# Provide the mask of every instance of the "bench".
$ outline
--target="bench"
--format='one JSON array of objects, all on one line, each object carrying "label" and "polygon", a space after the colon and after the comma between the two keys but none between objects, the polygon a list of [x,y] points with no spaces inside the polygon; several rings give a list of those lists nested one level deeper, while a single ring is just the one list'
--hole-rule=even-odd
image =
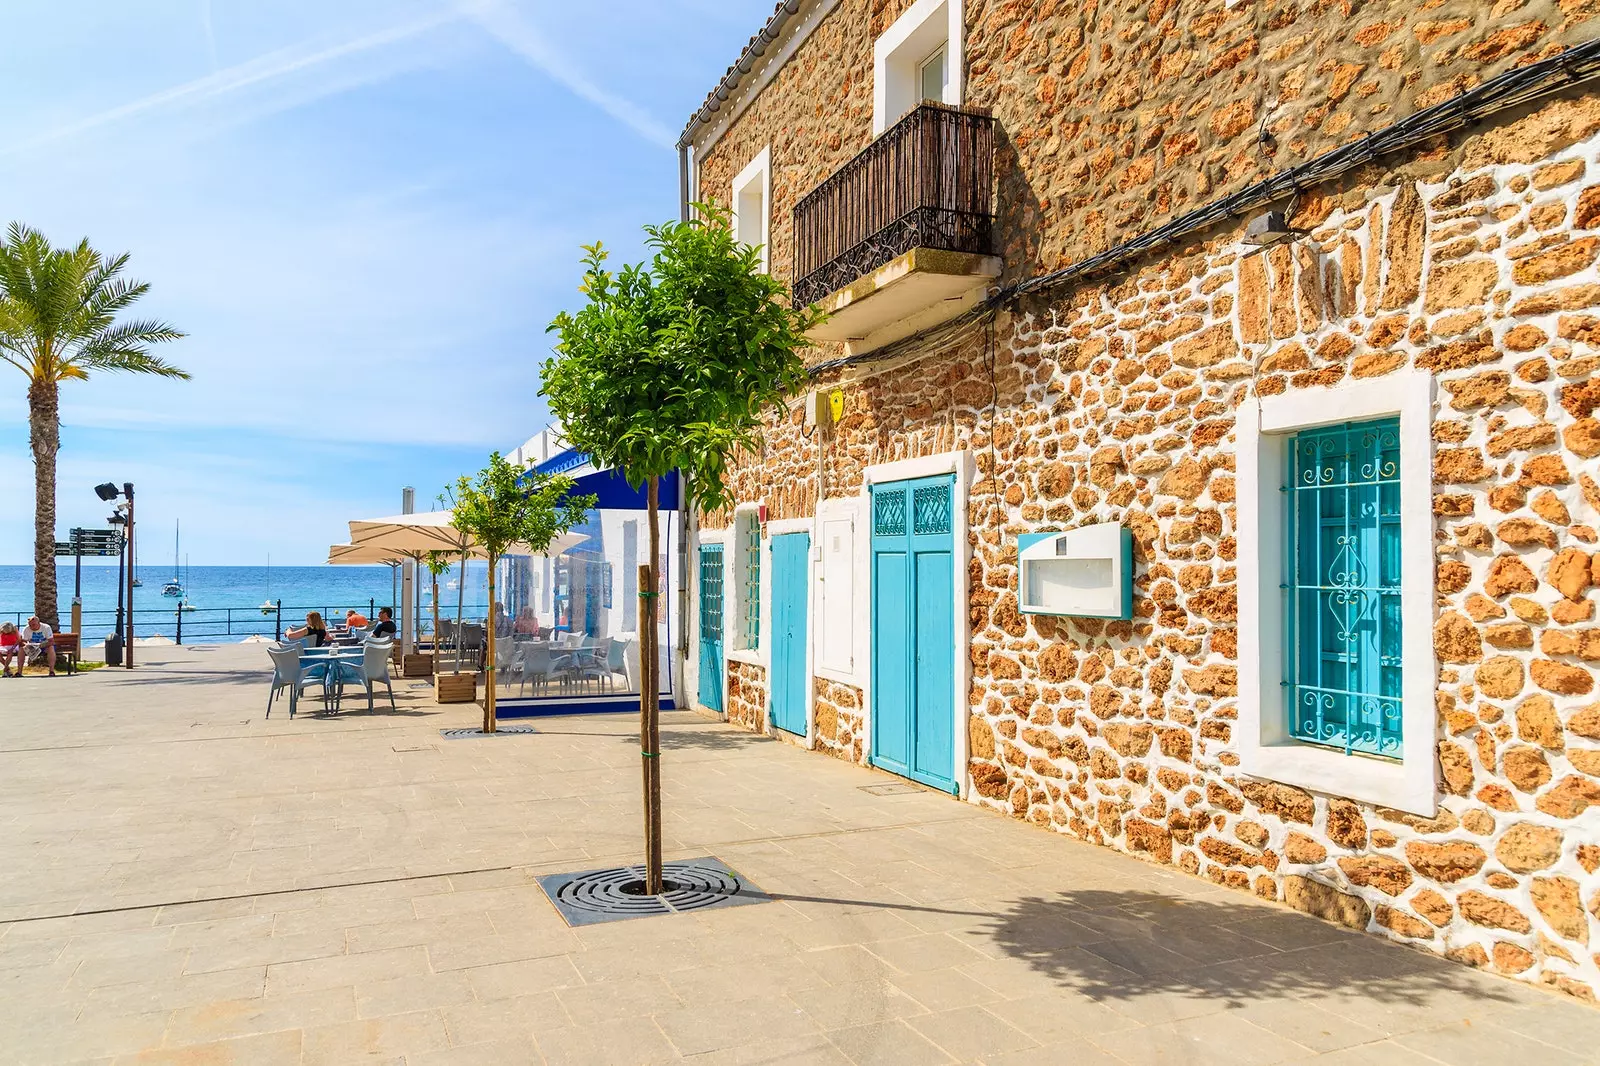
[{"label": "bench", "polygon": [[52,641],[55,651],[58,665],[65,663],[65,671],[70,674],[76,674],[78,670],[78,663],[81,656],[81,635],[76,633],[55,633]]}]

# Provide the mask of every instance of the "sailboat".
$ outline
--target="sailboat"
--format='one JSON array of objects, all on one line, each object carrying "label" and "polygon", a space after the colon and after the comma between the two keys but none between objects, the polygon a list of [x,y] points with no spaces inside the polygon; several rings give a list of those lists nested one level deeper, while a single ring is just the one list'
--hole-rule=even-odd
[{"label": "sailboat", "polygon": [[[190,602],[186,594],[180,599],[179,608],[180,612],[193,612],[198,608]],[[188,557],[184,556],[184,561],[183,578],[186,585],[189,571]]]},{"label": "sailboat", "polygon": [[137,546],[133,565],[134,575],[130,585],[135,588],[139,588],[143,587],[142,581],[137,575],[138,570],[137,553]]},{"label": "sailboat", "polygon": [[162,586],[162,595],[172,597],[184,597],[184,589],[179,577],[179,525],[175,520],[174,572],[174,576]]},{"label": "sailboat", "polygon": [[267,597],[261,606],[260,610],[263,615],[272,615],[276,609],[276,606],[271,598],[270,591],[270,554],[267,555]]}]

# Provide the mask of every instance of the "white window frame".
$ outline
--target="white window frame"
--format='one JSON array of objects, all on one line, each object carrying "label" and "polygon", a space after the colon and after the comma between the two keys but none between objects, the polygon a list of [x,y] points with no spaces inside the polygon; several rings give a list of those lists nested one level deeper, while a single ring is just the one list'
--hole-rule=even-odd
[{"label": "white window frame", "polygon": [[[769,560],[762,556],[757,596],[758,619],[757,648],[746,646],[745,622],[748,612],[745,581],[747,540],[751,526],[755,526],[759,532],[759,504],[738,505],[725,549],[725,587],[734,589],[731,599],[725,595],[725,608],[730,628],[725,628],[725,654],[728,660],[767,668],[768,641],[766,631],[770,618],[766,602],[770,583]],[[768,550],[765,537],[761,537],[757,547],[758,555],[764,556]]]},{"label": "white window frame", "polygon": [[946,80],[943,103],[957,106],[963,101],[964,52],[963,0],[918,0],[876,40],[874,47],[874,103],[873,134],[878,136],[921,101],[921,66],[940,46],[946,49]]},{"label": "white window frame", "polygon": [[954,616],[953,705],[955,714],[952,775],[958,797],[976,803],[976,792],[972,789],[969,771],[969,718],[973,712],[970,687],[971,665],[971,633],[969,581],[972,550],[968,527],[969,492],[977,474],[972,452],[962,450],[868,466],[864,471],[858,502],[861,518],[858,524],[857,551],[863,557],[866,579],[861,585],[866,623],[857,615],[862,651],[857,660],[858,682],[863,697],[862,724],[863,759],[870,758],[873,729],[870,627],[872,531],[870,525],[872,485],[954,473],[952,511]]},{"label": "white window frame", "polygon": [[[734,232],[740,241],[760,247],[762,273],[770,273],[770,222],[772,211],[771,188],[771,160],[770,145],[761,150],[731,182],[731,205]],[[750,240],[743,228],[749,220],[741,216],[741,201],[753,185],[758,187],[761,199],[761,217],[755,223],[758,240]]]},{"label": "white window frame", "polygon": [[[1432,425],[1436,391],[1433,376],[1426,371],[1408,370],[1375,379],[1328,388],[1301,389],[1246,401],[1238,414],[1238,484],[1239,700],[1235,748],[1244,774],[1432,817],[1438,811],[1435,696],[1438,668],[1432,640],[1436,613],[1434,583],[1434,522],[1432,510]],[[1284,599],[1281,588],[1288,504],[1282,491],[1289,436],[1300,429],[1393,416],[1399,416],[1400,474],[1403,759],[1395,760],[1344,753],[1289,738],[1283,684]]]}]

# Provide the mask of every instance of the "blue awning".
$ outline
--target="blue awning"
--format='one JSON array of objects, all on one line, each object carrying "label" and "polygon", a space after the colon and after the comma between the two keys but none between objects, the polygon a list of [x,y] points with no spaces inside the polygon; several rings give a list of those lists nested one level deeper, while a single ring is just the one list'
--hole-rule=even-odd
[{"label": "blue awning", "polygon": [[[642,511],[647,509],[646,491],[643,485],[635,491],[619,470],[603,470],[575,478],[573,492],[577,495],[595,494],[598,498],[597,510],[633,510]],[[658,505],[661,511],[675,510],[679,503],[679,475],[675,471],[660,480]]]}]

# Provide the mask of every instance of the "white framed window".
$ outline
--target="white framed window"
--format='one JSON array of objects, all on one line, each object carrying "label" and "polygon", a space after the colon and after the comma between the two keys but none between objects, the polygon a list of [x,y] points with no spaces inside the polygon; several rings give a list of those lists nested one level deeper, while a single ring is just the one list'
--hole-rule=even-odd
[{"label": "white framed window", "polygon": [[1255,562],[1239,568],[1239,701],[1236,746],[1243,773],[1430,816],[1436,812],[1435,699],[1432,456],[1433,377],[1425,371],[1409,371],[1379,379],[1324,389],[1306,389],[1246,402],[1238,414],[1238,558]]},{"label": "white framed window", "polygon": [[734,236],[739,242],[761,249],[762,272],[770,272],[769,248],[771,201],[770,146],[764,148],[740,173],[733,181],[731,191],[732,218]]},{"label": "white framed window", "polygon": [[918,0],[875,41],[874,52],[874,135],[880,134],[903,115],[927,98],[954,105],[962,103],[963,0]]},{"label": "white framed window", "polygon": [[751,506],[736,510],[731,544],[731,582],[734,593],[731,650],[756,654],[761,648],[763,561],[761,531],[758,508]]}]

